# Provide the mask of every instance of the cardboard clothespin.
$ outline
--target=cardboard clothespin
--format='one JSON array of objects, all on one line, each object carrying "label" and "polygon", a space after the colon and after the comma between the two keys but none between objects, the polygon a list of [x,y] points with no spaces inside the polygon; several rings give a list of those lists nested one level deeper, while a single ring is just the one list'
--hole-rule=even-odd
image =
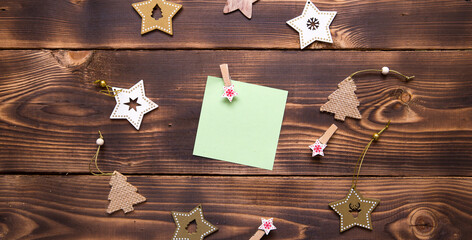
[{"label": "cardboard clothespin", "polygon": [[229,71],[228,64],[222,64],[221,63],[220,68],[224,82],[224,92],[222,96],[222,97],[226,97],[231,103],[233,98],[239,94],[234,90],[234,85],[232,84],[230,74],[229,76]]},{"label": "cardboard clothespin", "polygon": [[275,230],[276,228],[273,224],[273,218],[267,219],[261,218],[262,224],[259,226],[258,231],[248,240],[259,240],[265,235],[263,234],[268,235],[271,230]]},{"label": "cardboard clothespin", "polygon": [[324,156],[323,150],[327,145],[327,143],[332,136],[336,131],[339,128],[334,124],[332,124],[328,129],[320,138],[316,140],[314,144],[310,145],[309,148],[313,151],[312,153],[312,157],[319,155]]}]

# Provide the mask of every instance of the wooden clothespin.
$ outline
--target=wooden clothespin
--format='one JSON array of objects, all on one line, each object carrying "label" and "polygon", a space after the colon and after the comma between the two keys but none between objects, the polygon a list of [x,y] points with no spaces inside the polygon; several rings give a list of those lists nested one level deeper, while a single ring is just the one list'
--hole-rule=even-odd
[{"label": "wooden clothespin", "polygon": [[231,103],[233,98],[239,94],[234,90],[234,85],[232,84],[230,74],[229,76],[229,71],[228,64],[222,64],[221,63],[220,68],[224,82],[224,92],[222,96],[222,97],[226,97]]},{"label": "wooden clothespin", "polygon": [[262,223],[259,227],[258,230],[249,240],[260,240],[264,235],[264,234],[268,235],[271,230],[275,230],[276,228],[273,224],[273,218],[267,219],[261,218]]},{"label": "wooden clothespin", "polygon": [[228,87],[232,85],[231,82],[231,78],[229,74],[229,69],[228,64],[222,64],[221,63],[220,68],[224,82],[224,84],[227,88]]},{"label": "wooden clothespin", "polygon": [[320,138],[316,140],[314,144],[310,145],[309,148],[313,151],[312,153],[312,157],[319,155],[324,156],[323,150],[327,145],[327,143],[332,136],[336,131],[339,128],[334,124],[332,124],[328,129]]}]

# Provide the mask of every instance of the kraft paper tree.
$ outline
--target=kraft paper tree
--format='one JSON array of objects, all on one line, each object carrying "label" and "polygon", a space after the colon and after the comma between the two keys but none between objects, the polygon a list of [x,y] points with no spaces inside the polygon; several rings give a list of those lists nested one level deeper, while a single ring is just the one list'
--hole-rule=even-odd
[{"label": "kraft paper tree", "polygon": [[338,84],[338,88],[340,88],[327,97],[329,101],[324,104],[320,109],[322,111],[333,113],[335,114],[335,119],[339,120],[344,121],[346,117],[361,119],[361,115],[357,107],[361,104],[360,103],[357,98],[355,94],[356,86],[352,78],[349,77]]},{"label": "kraft paper tree", "polygon": [[390,72],[403,77],[405,82],[412,80],[415,76],[407,76],[395,70],[392,70],[385,66],[380,69],[370,69],[360,70],[353,73],[341,82],[337,85],[339,89],[334,92],[328,97],[329,101],[322,106],[321,105],[320,111],[334,113],[335,115],[335,119],[339,120],[344,121],[346,117],[361,119],[361,114],[357,108],[360,104],[355,94],[356,86],[352,77],[357,74],[371,72],[378,72],[385,76],[389,74]]},{"label": "kraft paper tree", "polygon": [[[105,142],[103,136],[99,130],[99,138],[95,141],[98,146],[95,154],[92,158],[89,163],[89,171],[92,175],[97,176],[111,176],[109,184],[112,186],[107,200],[111,200],[107,209],[106,212],[110,214],[121,209],[126,213],[130,212],[134,210],[133,205],[146,201],[146,198],[141,195],[137,193],[137,188],[127,182],[127,178],[123,175],[117,171],[111,172],[102,172],[98,166],[98,157],[101,147]],[[110,96],[114,95],[118,92],[114,91],[110,91],[110,87],[104,83],[106,86],[108,92],[106,94]],[[95,169],[91,168],[94,164]]]},{"label": "kraft paper tree", "polygon": [[109,183],[112,187],[109,194],[108,199],[110,202],[107,211],[110,214],[121,209],[126,213],[130,212],[134,210],[133,205],[146,201],[146,198],[138,193],[137,192],[137,188],[131,184],[127,182],[127,178],[119,172],[114,171]]}]

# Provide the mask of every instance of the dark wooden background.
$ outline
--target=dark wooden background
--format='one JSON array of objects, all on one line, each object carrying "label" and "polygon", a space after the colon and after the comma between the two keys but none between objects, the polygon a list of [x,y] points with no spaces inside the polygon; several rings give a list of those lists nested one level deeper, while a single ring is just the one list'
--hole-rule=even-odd
[{"label": "dark wooden background", "polygon": [[[472,239],[472,2],[464,0],[396,1],[390,0],[314,1],[320,10],[339,12],[331,26],[334,44],[314,43],[304,50],[299,50],[299,35],[284,22],[301,14],[305,0],[261,0],[253,5],[253,20],[248,20],[239,12],[225,15],[221,12],[226,0],[174,0],[184,6],[173,20],[174,36],[156,31],[140,36],[141,19],[131,6],[132,0],[1,0],[0,8],[0,239],[170,239],[175,228],[170,211],[190,211],[197,204],[202,203],[206,218],[221,230],[206,239],[249,239],[260,224],[260,217],[273,217],[278,229],[262,239]],[[273,171],[264,170],[192,156],[206,76],[220,76],[219,65],[229,63],[231,76],[236,80],[288,90],[289,94]],[[392,125],[370,149],[362,169],[358,189],[367,197],[382,199],[373,216],[373,231],[357,228],[339,234],[339,216],[328,207],[328,203],[343,198],[348,191],[355,162],[372,134],[382,128],[390,118]],[[376,74],[364,74],[355,78],[363,120],[335,121],[331,114],[319,113],[319,108],[341,80],[356,70],[386,66],[417,78],[406,84],[394,76],[382,77]],[[108,119],[116,101],[100,94],[92,81],[105,78],[112,86],[127,88],[144,78],[148,97],[159,104],[159,109],[146,114],[139,132],[126,121]],[[148,200],[130,213],[106,214],[109,178],[92,176],[88,173],[88,162],[96,149],[97,130],[103,131],[106,143],[99,157],[103,171],[122,171]],[[312,158],[308,146],[333,123],[340,128],[330,141],[323,158]]]}]

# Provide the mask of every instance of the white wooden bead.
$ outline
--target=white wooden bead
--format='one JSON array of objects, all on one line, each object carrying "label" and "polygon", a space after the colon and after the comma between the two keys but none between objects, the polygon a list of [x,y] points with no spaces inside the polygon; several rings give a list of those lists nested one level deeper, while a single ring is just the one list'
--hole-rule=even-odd
[{"label": "white wooden bead", "polygon": [[104,139],[100,138],[99,137],[96,141],[96,143],[97,145],[102,146],[104,143]]},{"label": "white wooden bead", "polygon": [[389,72],[389,68],[385,66],[383,67],[382,68],[382,73],[383,75],[387,75]]}]

